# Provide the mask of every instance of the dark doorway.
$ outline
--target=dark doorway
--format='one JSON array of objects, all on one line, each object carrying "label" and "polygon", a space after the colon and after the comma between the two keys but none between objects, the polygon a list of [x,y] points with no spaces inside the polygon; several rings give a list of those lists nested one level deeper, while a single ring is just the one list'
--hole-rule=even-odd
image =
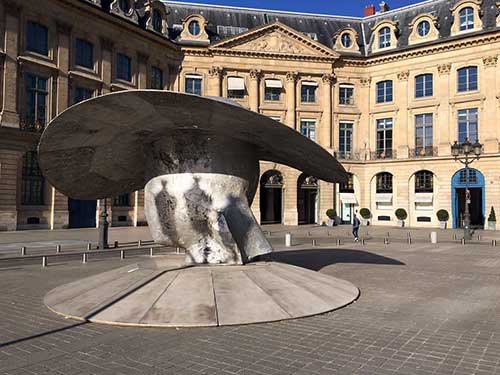
[{"label": "dark doorway", "polygon": [[[471,227],[479,228],[482,229],[484,225],[483,199],[482,194],[482,188],[470,188],[470,200],[469,209],[471,217]],[[465,188],[457,188],[456,192],[458,212],[458,221],[456,224],[457,228],[463,228],[463,223],[465,208]]]},{"label": "dark doorway", "polygon": [[271,170],[263,174],[260,183],[260,202],[261,224],[278,224],[282,223],[283,182],[283,178],[280,172],[275,170]]},{"label": "dark doorway", "polygon": [[297,198],[298,220],[299,225],[312,224],[317,223],[317,211],[318,187],[318,180],[313,177],[302,175],[298,178],[297,194]]},{"label": "dark doorway", "polygon": [[69,228],[87,228],[96,227],[96,212],[97,200],[79,200],[68,198],[69,220]]}]

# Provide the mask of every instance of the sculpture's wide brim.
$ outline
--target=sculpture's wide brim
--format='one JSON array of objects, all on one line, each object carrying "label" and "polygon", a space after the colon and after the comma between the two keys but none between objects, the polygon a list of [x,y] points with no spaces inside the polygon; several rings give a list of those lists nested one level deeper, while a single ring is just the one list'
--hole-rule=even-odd
[{"label": "sculpture's wide brim", "polygon": [[287,165],[328,182],[343,182],[346,178],[345,171],[332,155],[317,144],[294,130],[270,118],[220,100],[175,92],[152,90],[132,90],[109,94],[87,100],[69,108],[50,122],[41,137],[39,148],[39,160],[42,171],[50,183],[66,195],[81,199],[95,199],[114,196],[144,188],[145,183],[145,149],[152,142],[162,137],[170,137],[185,131],[198,131],[227,137],[229,143],[233,138],[255,145],[258,159]]}]

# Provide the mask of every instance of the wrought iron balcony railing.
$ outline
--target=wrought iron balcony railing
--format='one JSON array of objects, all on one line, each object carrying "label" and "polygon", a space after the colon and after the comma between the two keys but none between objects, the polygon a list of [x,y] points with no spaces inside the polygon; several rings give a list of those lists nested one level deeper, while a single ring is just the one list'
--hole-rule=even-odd
[{"label": "wrought iron balcony railing", "polygon": [[392,159],[397,157],[396,150],[388,149],[386,150],[381,150],[373,152],[370,153],[370,158],[371,160],[384,159]]},{"label": "wrought iron balcony railing", "polygon": [[334,155],[338,160],[353,160],[357,161],[361,160],[361,156],[359,153],[353,152],[336,151],[335,150]]},{"label": "wrought iron balcony railing", "polygon": [[41,133],[44,129],[45,127],[45,123],[41,121],[37,120],[34,121],[29,119],[23,118],[21,118],[20,121],[19,126],[20,124],[20,130],[25,131],[33,132],[37,132]]},{"label": "wrought iron balcony railing", "polygon": [[431,146],[428,146],[424,147],[418,147],[414,149],[410,149],[409,152],[409,157],[412,158],[429,157],[438,156],[438,148],[436,147]]}]

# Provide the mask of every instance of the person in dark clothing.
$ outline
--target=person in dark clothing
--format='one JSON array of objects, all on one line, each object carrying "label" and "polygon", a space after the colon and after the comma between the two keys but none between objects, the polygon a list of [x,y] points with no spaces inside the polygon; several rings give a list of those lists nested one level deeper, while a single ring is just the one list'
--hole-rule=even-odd
[{"label": "person in dark clothing", "polygon": [[358,234],[360,225],[360,221],[355,213],[354,215],[352,227],[352,232],[354,237],[354,241],[357,242],[359,241],[359,236]]}]

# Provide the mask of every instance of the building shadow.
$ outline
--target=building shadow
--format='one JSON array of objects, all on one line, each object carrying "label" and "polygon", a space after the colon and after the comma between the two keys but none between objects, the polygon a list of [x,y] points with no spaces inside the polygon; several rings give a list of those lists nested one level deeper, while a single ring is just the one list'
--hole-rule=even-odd
[{"label": "building shadow", "polygon": [[389,265],[400,266],[406,264],[398,260],[362,250],[340,249],[331,248],[329,249],[312,249],[285,251],[275,252],[261,256],[258,260],[263,261],[275,261],[301,267],[316,271],[318,271],[327,266],[340,263],[368,264]]}]

